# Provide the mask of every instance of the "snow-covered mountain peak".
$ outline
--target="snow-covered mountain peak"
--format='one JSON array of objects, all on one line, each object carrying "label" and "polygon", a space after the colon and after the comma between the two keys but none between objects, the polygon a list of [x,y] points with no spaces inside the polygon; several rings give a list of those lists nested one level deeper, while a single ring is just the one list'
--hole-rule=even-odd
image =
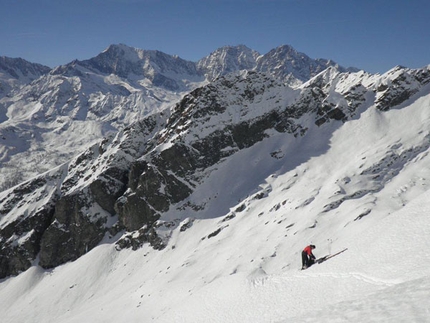
[{"label": "snow-covered mountain peak", "polygon": [[345,71],[349,70],[354,71],[359,71],[356,69],[346,69],[340,66],[336,63],[330,60],[322,59],[312,59],[304,53],[299,52],[289,45],[284,45],[273,49],[263,56],[259,57],[256,68],[257,71],[268,72],[294,86],[298,86],[315,76],[329,67],[337,67],[340,71]]},{"label": "snow-covered mountain peak", "polygon": [[40,64],[31,63],[21,58],[11,58],[3,56],[0,56],[0,99],[5,95],[9,94],[9,92],[19,89],[23,85],[27,84],[43,75],[47,74],[52,69],[48,67]]},{"label": "snow-covered mountain peak", "polygon": [[92,61],[105,61],[110,64],[114,67],[114,64],[123,61],[136,64],[143,60],[154,59],[158,54],[163,55],[168,55],[161,52],[154,50],[147,50],[135,48],[124,44],[112,44],[99,54],[93,58],[89,59]]},{"label": "snow-covered mountain peak", "polygon": [[28,79],[34,79],[40,77],[40,76],[49,72],[51,68],[35,63],[31,63],[21,58],[11,58],[3,56],[0,56],[0,70],[1,74],[6,73],[10,76],[18,79],[22,77],[26,77]]},{"label": "snow-covered mountain peak", "polygon": [[109,46],[98,55],[105,55],[114,59],[124,59],[130,61],[137,61],[141,59],[142,59],[143,54],[143,50],[139,49],[129,46],[119,43],[121,44],[113,44]]},{"label": "snow-covered mountain peak", "polygon": [[194,63],[184,60],[177,56],[172,56],[156,50],[144,50],[133,48],[120,44],[110,46],[104,51],[95,57],[91,59],[80,62],[83,66],[94,69],[107,74],[114,74],[124,78],[140,76],[149,79],[158,86],[164,86],[172,90],[185,89],[180,84],[181,81],[190,79],[196,81],[199,77],[202,82],[203,79],[198,72]]},{"label": "snow-covered mountain peak", "polygon": [[220,48],[201,60],[197,63],[198,67],[206,76],[209,80],[213,80],[218,77],[237,70],[252,70],[269,73],[292,86],[298,86],[305,82],[322,71],[331,66],[335,66],[341,71],[359,71],[356,69],[346,69],[340,66],[332,60],[318,59],[312,59],[303,53],[299,52],[289,45],[283,45],[276,48],[263,55],[243,45],[237,46],[226,46]]},{"label": "snow-covered mountain peak", "polygon": [[271,57],[277,57],[281,63],[283,61],[286,59],[308,59],[308,56],[303,53],[297,51],[296,49],[289,45],[284,44],[277,47],[268,52],[267,55]]},{"label": "snow-covered mountain peak", "polygon": [[374,80],[378,77],[364,71],[352,72],[345,72],[345,69],[337,65],[333,65],[324,70],[316,75],[306,82],[301,85],[300,88],[317,87],[326,91],[333,85],[338,85],[343,88],[349,88],[355,86],[366,86],[366,88],[369,83],[373,84],[371,80]]},{"label": "snow-covered mountain peak", "polygon": [[213,80],[222,75],[228,74],[228,73],[240,70],[251,70],[255,68],[257,59],[260,55],[259,53],[243,45],[236,46],[225,46],[220,48],[213,52],[208,56],[198,61],[197,66],[206,76],[209,80]]}]

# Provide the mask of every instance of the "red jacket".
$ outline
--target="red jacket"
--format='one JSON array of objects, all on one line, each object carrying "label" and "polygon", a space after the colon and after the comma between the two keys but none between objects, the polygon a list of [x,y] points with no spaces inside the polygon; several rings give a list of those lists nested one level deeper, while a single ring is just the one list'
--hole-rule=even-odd
[{"label": "red jacket", "polygon": [[312,249],[310,245],[306,247],[305,247],[303,251],[308,255],[311,256],[313,256]]}]

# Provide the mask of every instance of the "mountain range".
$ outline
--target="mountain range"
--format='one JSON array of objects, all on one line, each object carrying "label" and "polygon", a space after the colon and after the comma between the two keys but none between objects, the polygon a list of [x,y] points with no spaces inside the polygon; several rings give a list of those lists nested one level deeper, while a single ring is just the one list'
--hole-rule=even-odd
[{"label": "mountain range", "polygon": [[197,62],[191,62],[158,51],[142,50],[120,44],[110,46],[97,56],[88,60],[76,61],[51,69],[19,59],[3,58],[0,67],[0,88],[4,89],[0,94],[0,135],[3,141],[0,151],[1,178],[0,189],[7,188],[61,164],[104,137],[151,113],[162,110],[176,102],[186,93],[218,77],[234,71],[251,70],[268,72],[292,84],[300,84],[329,66],[337,66],[334,62],[323,60],[313,60],[289,46],[281,46],[262,56],[245,46],[223,47]]},{"label": "mountain range", "polygon": [[[191,296],[191,290],[216,302],[213,294],[229,276],[243,277],[257,285],[282,272],[293,273],[298,251],[308,241],[316,244],[327,253],[350,244],[362,253],[367,244],[356,239],[393,215],[395,228],[405,219],[404,210],[428,191],[430,175],[428,168],[429,134],[430,66],[415,70],[398,66],[379,76],[353,68],[344,68],[329,60],[314,60],[288,46],[282,46],[262,55],[244,46],[224,47],[195,63],[156,51],[139,50],[122,45],[113,45],[95,58],[70,63],[44,72],[29,83],[11,86],[12,90],[2,97],[0,119],[2,176],[8,177],[0,196],[0,278],[15,275],[48,281],[47,274],[70,275],[69,269],[90,259],[103,264],[88,275],[101,271],[111,277],[121,264],[131,264],[120,257],[130,257],[133,271],[139,270],[137,263],[146,272],[140,286],[130,285],[126,291],[142,289],[139,294],[149,313],[147,319],[156,315],[167,321],[180,312],[169,292],[169,285],[196,305],[199,297]],[[86,305],[78,302],[72,316],[56,313],[67,322],[82,320],[81,311]],[[104,297],[96,287],[87,297],[90,303],[99,304]],[[11,317],[21,317],[30,310],[11,305]],[[414,277],[427,276],[424,261]],[[424,240],[425,230],[416,236],[417,243]],[[165,291],[157,296],[145,296],[159,289]],[[165,304],[165,308],[149,309],[156,303]],[[73,274],[83,287],[90,285]],[[34,297],[40,308],[48,305]],[[372,239],[385,233],[376,230]],[[21,74],[9,72],[9,79]],[[201,317],[185,314],[186,319]],[[407,276],[397,276],[403,283]]]}]

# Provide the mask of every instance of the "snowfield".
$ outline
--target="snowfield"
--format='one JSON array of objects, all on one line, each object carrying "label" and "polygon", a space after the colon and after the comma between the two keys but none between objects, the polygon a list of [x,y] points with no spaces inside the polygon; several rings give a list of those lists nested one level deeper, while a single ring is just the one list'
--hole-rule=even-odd
[{"label": "snowfield", "polygon": [[[166,249],[158,252],[146,244],[136,251],[126,250],[117,251],[113,243],[118,237],[109,238],[80,258],[51,270],[43,270],[37,264],[18,276],[0,281],[1,322],[59,322],[63,323],[98,322],[221,322],[430,322],[430,252],[429,248],[430,224],[430,155],[430,88],[428,84],[408,100],[390,111],[382,112],[371,106],[364,106],[352,121],[325,124],[312,130],[302,139],[292,142],[289,134],[278,134],[227,158],[199,189],[190,196],[191,201],[207,196],[205,212],[169,210],[162,220],[182,219],[175,229],[163,232],[169,239]],[[321,257],[348,248],[344,253],[301,272],[300,252],[309,243],[316,244],[315,255]],[[240,192],[251,192],[245,199],[241,198]],[[245,164],[252,172],[242,172]],[[276,159],[271,153],[277,146]]]},{"label": "snowfield", "polygon": [[[101,245],[78,260],[51,271],[45,271],[36,266],[17,277],[3,281],[0,287],[0,298],[3,309],[2,322],[252,322],[430,322],[430,277],[428,239],[430,228],[428,218],[430,193],[424,193],[402,210],[387,216],[378,223],[351,234],[339,234],[332,248],[337,250],[338,246],[348,246],[347,252],[301,272],[298,252],[289,251],[286,243],[280,244],[275,258],[271,245],[262,240],[260,250],[240,250],[235,246],[215,243],[211,246],[195,245],[183,245],[177,240],[177,248],[159,252],[146,248],[135,251],[115,251],[111,244]],[[321,242],[315,251],[318,256],[324,254],[331,244]],[[197,238],[205,233],[205,224],[193,226]],[[238,237],[236,243],[245,244],[243,237]],[[229,266],[226,257],[235,258]],[[257,259],[256,254],[267,256]]]}]

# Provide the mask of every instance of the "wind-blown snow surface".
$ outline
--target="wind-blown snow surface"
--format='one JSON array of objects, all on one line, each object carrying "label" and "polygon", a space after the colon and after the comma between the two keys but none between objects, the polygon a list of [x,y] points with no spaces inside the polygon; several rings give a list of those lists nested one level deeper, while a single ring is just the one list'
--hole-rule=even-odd
[{"label": "wind-blown snow surface", "polygon": [[[430,252],[428,248],[430,229],[429,154],[430,104],[429,85],[396,109],[384,112],[372,107],[363,110],[359,116],[340,127],[330,124],[322,126],[315,135],[309,134],[290,151],[287,144],[279,154],[288,154],[283,163],[270,165],[275,172],[264,180],[254,194],[241,201],[222,218],[196,219],[184,233],[181,225],[172,231],[167,247],[159,252],[146,245],[137,251],[126,250],[118,251],[108,240],[77,260],[47,271],[35,265],[20,275],[0,282],[0,303],[2,307],[1,322],[272,322],[430,322]],[[278,134],[244,151],[222,167],[229,167],[230,178],[223,178],[223,187],[218,187],[219,180],[211,177],[207,184],[215,189],[231,190],[237,184],[234,175],[244,165],[254,165],[256,180],[267,166],[266,148],[289,139],[286,134]],[[305,271],[300,271],[300,250],[310,242],[317,246],[315,253],[318,257],[333,253],[347,247],[347,251],[321,264],[317,264]],[[224,206],[214,197],[209,204],[222,210]],[[182,224],[194,219],[185,219]]]}]

